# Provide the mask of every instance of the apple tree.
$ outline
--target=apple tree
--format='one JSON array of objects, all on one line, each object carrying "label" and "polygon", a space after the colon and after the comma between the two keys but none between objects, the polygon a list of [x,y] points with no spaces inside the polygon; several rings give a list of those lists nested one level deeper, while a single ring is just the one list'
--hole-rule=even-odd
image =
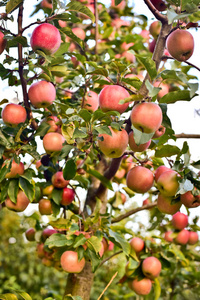
[{"label": "apple tree", "polygon": [[[1,98],[0,168],[1,212],[12,210],[26,218],[23,222],[25,244],[32,243],[40,265],[67,279],[65,286],[58,294],[45,299],[74,299],[78,300],[99,299],[138,299],[138,295],[147,299],[197,299],[200,292],[198,281],[200,256],[198,252],[198,208],[200,201],[199,161],[191,158],[192,149],[189,145],[188,138],[199,138],[200,134],[175,133],[167,109],[180,101],[191,102],[198,94],[198,79],[195,72],[200,68],[190,62],[195,46],[193,34],[199,28],[199,0],[143,0],[150,16],[138,14],[133,1],[120,0],[110,1],[85,1],[43,0],[33,4],[30,17],[30,2],[23,0],[1,0],[0,46],[1,60],[0,69],[1,85],[9,91],[7,96]],[[20,291],[14,287],[1,289],[0,299],[33,299],[37,298],[30,286]],[[7,269],[3,257],[0,267]],[[17,93],[15,99],[8,95],[13,92]],[[182,146],[177,142],[183,138]]]}]

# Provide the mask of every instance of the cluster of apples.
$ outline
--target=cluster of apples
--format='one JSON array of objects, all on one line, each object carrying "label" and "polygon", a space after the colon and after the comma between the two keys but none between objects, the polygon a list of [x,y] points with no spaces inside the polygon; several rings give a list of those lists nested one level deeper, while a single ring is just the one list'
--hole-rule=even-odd
[{"label": "cluster of apples", "polygon": [[185,229],[188,225],[188,216],[183,213],[179,212],[177,212],[172,216],[172,220],[171,222],[174,229],[174,231],[170,230],[170,231],[165,232],[164,237],[166,241],[170,242],[174,242],[181,245],[187,245],[185,244],[192,245],[193,245],[197,243],[199,238],[198,237],[198,233],[194,231],[190,231],[186,229]]},{"label": "cluster of apples", "polygon": [[[153,280],[158,277],[161,271],[162,267],[161,263],[157,257],[153,256],[149,256],[144,259],[140,259],[140,265],[142,273],[143,276],[137,277],[133,279],[132,280],[131,276],[133,272],[129,267],[129,262],[127,263],[126,268],[126,277],[128,278],[128,282],[129,286],[136,294],[144,296],[149,294],[151,292]],[[136,255],[139,257],[141,253],[144,249],[145,248],[145,244],[144,240],[138,237],[135,237],[131,239],[130,244],[131,248],[135,251]]]}]

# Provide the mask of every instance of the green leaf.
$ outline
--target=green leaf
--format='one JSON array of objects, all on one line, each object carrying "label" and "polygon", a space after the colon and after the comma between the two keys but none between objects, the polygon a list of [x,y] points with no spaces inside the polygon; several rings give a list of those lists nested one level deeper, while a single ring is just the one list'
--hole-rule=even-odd
[{"label": "green leaf", "polygon": [[81,234],[75,238],[75,243],[74,241],[73,247],[76,248],[80,246],[84,245],[87,240],[83,234]]},{"label": "green leaf", "polygon": [[125,254],[129,256],[131,248],[130,247],[130,243],[126,240],[125,240],[123,236],[117,232],[112,231],[114,230],[109,229],[109,236],[114,239],[114,241],[118,243],[122,248]]},{"label": "green leaf", "polygon": [[94,250],[97,255],[101,249],[102,243],[101,245],[101,240],[97,237],[95,236],[90,237],[92,238],[87,239],[87,244],[89,248],[90,248],[93,252]]},{"label": "green leaf", "polygon": [[155,152],[155,156],[158,157],[168,157],[179,154],[180,150],[177,146],[168,145],[164,145],[163,147],[162,145],[162,148],[156,150]]},{"label": "green leaf", "polygon": [[77,167],[75,161],[72,159],[71,159],[67,161],[64,168],[63,173],[64,179],[67,180],[73,179],[76,174]]},{"label": "green leaf", "polygon": [[168,93],[162,97],[159,101],[159,103],[174,103],[178,101],[190,101],[196,94],[191,97],[190,95],[190,91],[188,90],[181,90],[177,91],[173,91]]},{"label": "green leaf", "polygon": [[30,201],[32,202],[34,198],[34,187],[29,181],[22,177],[20,177],[19,180],[19,185],[20,187],[24,192]]},{"label": "green leaf", "polygon": [[172,24],[174,20],[178,17],[178,15],[175,11],[174,9],[170,9],[168,10],[167,11],[167,15],[169,23],[170,24]]},{"label": "green leaf", "polygon": [[6,13],[9,14],[19,7],[23,2],[23,0],[10,0],[6,5]]},{"label": "green leaf", "polygon": [[24,47],[28,47],[27,41],[26,37],[20,36],[16,36],[18,37],[12,37],[12,39],[7,40],[7,44],[9,48],[12,47],[17,47],[18,45],[19,44],[20,44]]},{"label": "green leaf", "polygon": [[13,290],[18,294],[25,300],[32,300],[31,296],[27,293],[23,291],[17,290]]},{"label": "green leaf", "polygon": [[6,199],[8,191],[8,188],[9,182],[7,181],[2,185],[1,190],[1,195],[0,193],[1,198],[1,202],[2,202]]},{"label": "green leaf", "polygon": [[139,55],[137,54],[135,54],[136,59],[144,66],[148,73],[151,79],[152,80],[156,78],[157,74],[156,66],[154,61],[153,61],[151,57]]},{"label": "green leaf", "polygon": [[16,203],[18,191],[19,189],[19,180],[17,179],[13,179],[9,181],[8,194],[9,197],[12,202]]},{"label": "green leaf", "polygon": [[62,134],[66,140],[68,144],[74,144],[75,141],[73,137],[74,132],[75,128],[75,126],[73,122],[71,122],[67,124],[63,124],[61,128]]},{"label": "green leaf", "polygon": [[155,277],[154,282],[154,286],[153,284],[154,288],[154,300],[158,300],[161,294],[161,288],[160,283],[157,277],[156,279]]},{"label": "green leaf", "polygon": [[73,296],[70,294],[66,295],[65,296],[63,299],[64,300],[83,300],[82,297],[78,296]]},{"label": "green leaf", "polygon": [[62,199],[63,189],[58,189],[54,188],[51,195],[52,200],[58,205],[60,205],[60,203]]},{"label": "green leaf", "polygon": [[11,160],[9,166],[4,165],[0,170],[0,182],[5,178],[6,174],[10,171],[12,161],[11,163]]},{"label": "green leaf", "polygon": [[55,247],[60,248],[58,247],[71,246],[73,243],[73,239],[68,239],[66,235],[58,233],[56,233],[52,235],[45,241],[45,245],[49,247],[50,249]]},{"label": "green leaf", "polygon": [[138,145],[143,144],[147,142],[151,139],[154,134],[155,133],[149,133],[151,134],[144,133],[141,131],[137,129],[133,126],[132,127],[134,134],[134,138],[136,145],[140,146]]},{"label": "green leaf", "polygon": [[162,88],[156,87],[155,87],[152,85],[151,84],[149,81],[150,80],[146,80],[145,84],[149,92],[149,96],[152,97],[156,96],[159,92],[161,89]]},{"label": "green leaf", "polygon": [[7,293],[5,294],[0,294],[0,299],[3,300],[18,300],[17,296],[15,294]]},{"label": "green leaf", "polygon": [[88,136],[87,132],[84,131],[80,129],[76,128],[75,128],[73,136],[73,138],[86,138]]},{"label": "green leaf", "polygon": [[70,1],[67,5],[65,10],[78,12],[83,14],[89,17],[94,23],[95,19],[94,15],[89,8],[77,1]]},{"label": "green leaf", "polygon": [[97,171],[95,170],[93,170],[89,168],[87,169],[87,173],[91,175],[100,180],[103,185],[107,188],[111,190],[113,190],[112,184],[111,184],[110,180],[109,180]]},{"label": "green leaf", "polygon": [[0,145],[2,145],[9,149],[11,148],[11,144],[10,143],[3,133],[2,132],[1,130],[0,132]]},{"label": "green leaf", "polygon": [[88,123],[88,121],[89,123],[92,117],[92,114],[86,109],[81,109],[79,113],[80,117],[86,122]]}]

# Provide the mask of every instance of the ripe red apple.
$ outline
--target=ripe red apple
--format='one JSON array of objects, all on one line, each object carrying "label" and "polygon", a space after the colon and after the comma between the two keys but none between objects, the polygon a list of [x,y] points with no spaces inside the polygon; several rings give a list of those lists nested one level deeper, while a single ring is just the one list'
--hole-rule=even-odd
[{"label": "ripe red apple", "polygon": [[151,23],[149,29],[149,33],[154,37],[152,38],[157,39],[160,33],[161,29],[161,22],[157,20]]},{"label": "ripe red apple", "polygon": [[155,257],[154,256],[150,256],[150,257],[145,258],[142,263],[142,271],[145,276],[151,279],[153,279],[159,276],[160,273],[162,268],[161,262]]},{"label": "ripe red apple", "polygon": [[181,61],[186,61],[192,56],[194,49],[194,39],[191,33],[185,30],[178,29],[174,31],[168,36],[166,43],[167,47],[167,48],[171,56],[175,58],[176,60]]},{"label": "ripe red apple", "polygon": [[79,38],[83,40],[85,39],[86,35],[85,31],[81,28],[79,27],[74,27],[73,29],[72,27],[72,32]]},{"label": "ripe red apple", "polygon": [[162,136],[163,135],[164,135],[166,128],[165,127],[161,125],[155,132],[152,138],[155,139],[153,138],[158,138]]},{"label": "ripe red apple", "polygon": [[39,245],[38,243],[36,249],[37,255],[41,260],[44,256],[45,258],[44,244],[43,243],[39,243]]},{"label": "ripe red apple", "polygon": [[155,7],[158,11],[162,11],[166,10],[167,7],[166,6],[163,0],[150,0]]},{"label": "ripe red apple", "polygon": [[158,92],[157,99],[158,101],[165,95],[169,93],[170,87],[169,85],[158,81],[157,80],[154,84],[155,87],[158,87],[162,89]]},{"label": "ripe red apple", "polygon": [[137,129],[145,133],[152,133],[156,131],[160,126],[162,122],[162,111],[160,107],[156,103],[148,102],[143,102],[135,105],[132,110],[130,115],[133,126]]},{"label": "ripe red apple", "polygon": [[[24,165],[21,161],[19,164],[14,161],[16,160],[13,160],[11,166],[10,172],[7,173],[5,177],[8,178],[14,178],[24,174]],[[5,160],[2,166],[2,167],[6,164],[6,160]]]},{"label": "ripe red apple", "polygon": [[154,176],[152,172],[148,169],[144,167],[140,166],[135,166],[137,167],[134,167],[127,173],[126,182],[128,188],[137,193],[144,193],[150,190],[150,189],[153,185],[154,181]]},{"label": "ripe red apple", "polygon": [[146,148],[147,150],[150,144],[151,144],[151,140],[150,140],[147,142],[143,144],[138,145],[135,143],[133,131],[132,130],[129,134],[129,145],[132,151],[137,152],[142,152],[146,150]]},{"label": "ripe red apple", "polygon": [[157,181],[157,187],[160,192],[163,196],[170,197],[175,196],[176,192],[177,193],[179,186],[178,176],[177,172],[171,170],[169,171],[163,172],[159,177]]},{"label": "ripe red apple", "polygon": [[128,134],[125,129],[119,130],[113,129],[110,127],[109,127],[112,134],[112,135],[105,134],[101,134],[100,133],[99,138],[103,137],[103,140],[98,139],[98,145],[101,151],[108,157],[113,158],[117,158],[123,155],[128,145]]},{"label": "ripe red apple", "polygon": [[4,35],[0,30],[0,53],[1,55],[4,50],[6,46],[6,39],[4,39]]},{"label": "ripe red apple", "polygon": [[63,188],[62,200],[61,200],[60,204],[65,206],[71,204],[75,197],[75,191],[73,189],[65,187],[66,188]]},{"label": "ripe red apple", "polygon": [[165,214],[170,214],[172,215],[176,213],[180,208],[182,204],[181,201],[178,201],[172,204],[171,203],[173,199],[173,197],[169,197],[165,196],[160,193],[158,194],[157,203],[157,207],[159,211]]},{"label": "ripe red apple", "polygon": [[99,95],[99,105],[102,110],[102,111],[106,112],[107,111],[117,111],[121,114],[128,108],[129,104],[130,103],[119,104],[120,100],[124,100],[124,99],[129,97],[130,96],[127,90],[124,88],[118,85],[106,85],[101,91]]},{"label": "ripe red apple", "polygon": [[172,236],[173,232],[171,231],[167,231],[166,233],[165,231],[164,238],[167,242],[173,242],[173,237]]},{"label": "ripe red apple", "polygon": [[58,117],[54,116],[49,116],[45,118],[42,122],[46,122],[50,127],[47,132],[47,133],[50,132],[56,132],[60,126],[59,125],[60,121]]},{"label": "ripe red apple", "polygon": [[136,279],[135,279],[131,282],[130,282],[129,286],[136,294],[144,296],[149,294],[151,292],[152,284],[151,280],[148,278],[144,278],[140,280]]},{"label": "ripe red apple", "polygon": [[143,206],[146,205],[150,204],[151,202],[148,197],[147,199],[143,200],[143,205],[142,203]]},{"label": "ripe red apple", "polygon": [[27,115],[26,110],[23,106],[16,104],[12,103],[8,103],[3,109],[1,115],[2,118],[4,123],[9,126],[14,127],[21,123],[23,123],[26,121]]},{"label": "ripe red apple", "polygon": [[172,217],[172,224],[175,229],[181,230],[185,228],[188,224],[188,216],[183,213],[179,212],[175,213]]},{"label": "ripe red apple", "polygon": [[25,210],[29,204],[30,202],[28,198],[22,190],[19,190],[18,194],[17,195],[17,199],[16,203],[13,203],[8,196],[6,200],[5,199],[5,204],[8,209],[18,212],[21,212]]},{"label": "ripe red apple", "polygon": [[67,27],[67,22],[62,20],[58,20],[59,26],[62,27]]},{"label": "ripe red apple", "polygon": [[42,236],[41,236],[44,243],[45,241],[45,240],[53,234],[57,233],[57,230],[56,230],[52,228],[45,228],[42,232]]},{"label": "ripe red apple", "polygon": [[193,245],[197,243],[199,239],[198,234],[198,233],[193,231],[189,231],[189,238],[188,243],[189,245]]},{"label": "ripe red apple", "polygon": [[44,80],[33,83],[28,90],[28,96],[32,105],[37,108],[47,107],[48,106],[52,104],[55,99],[56,95],[56,91],[54,85],[50,82],[48,82]]},{"label": "ripe red apple", "polygon": [[169,171],[173,171],[173,170],[163,165],[160,166],[156,169],[154,174],[155,178],[155,181],[156,183],[160,175],[164,172]]},{"label": "ripe red apple", "polygon": [[137,252],[137,253],[142,251],[143,250],[145,245],[144,241],[140,238],[139,237],[135,237],[131,239],[130,244],[131,248],[136,252]]},{"label": "ripe red apple", "polygon": [[35,236],[36,230],[34,228],[30,228],[26,230],[25,235],[27,240],[30,241],[35,241]]},{"label": "ripe red apple", "polygon": [[63,146],[63,144],[65,141],[64,137],[59,133],[55,132],[48,132],[43,138],[43,146],[46,152],[49,153],[57,151],[61,151]]},{"label": "ripe red apple", "polygon": [[194,196],[191,191],[187,191],[187,192],[183,194],[182,193],[180,197],[182,204],[183,204],[188,208],[194,208],[199,206],[200,205],[199,198],[198,196]]},{"label": "ripe red apple", "polygon": [[80,273],[83,269],[85,265],[85,258],[82,258],[79,262],[78,257],[78,253],[74,251],[66,251],[62,254],[60,262],[63,269],[65,271],[69,273]]},{"label": "ripe red apple", "polygon": [[93,112],[97,110],[99,105],[98,96],[98,94],[96,92],[92,91],[88,91],[85,97],[84,101],[84,105],[83,107],[89,111]]},{"label": "ripe red apple", "polygon": [[134,54],[128,51],[124,51],[123,53],[122,51],[121,57],[125,57],[128,62],[133,63],[134,63],[136,59]]},{"label": "ripe red apple", "polygon": [[41,215],[51,215],[52,213],[52,205],[51,200],[43,198],[44,199],[40,199],[38,204],[39,204],[38,208]]},{"label": "ripe red apple", "polygon": [[61,37],[59,31],[54,25],[48,23],[44,23],[37,26],[32,33],[30,41],[31,46],[33,50],[34,51],[35,51],[39,50],[44,52],[45,54],[50,55],[54,54],[59,48],[61,43]]},{"label": "ripe red apple", "polygon": [[189,239],[189,231],[185,229],[182,229],[177,235],[175,239],[173,240],[178,244],[184,245],[188,243]]},{"label": "ripe red apple", "polygon": [[157,42],[154,38],[150,43],[149,41],[149,47],[148,47],[150,52],[153,53],[155,49],[156,43]]},{"label": "ripe red apple", "polygon": [[59,171],[57,172],[53,175],[51,180],[54,187],[59,188],[64,188],[69,184],[69,180],[65,180],[63,176],[63,171]]}]

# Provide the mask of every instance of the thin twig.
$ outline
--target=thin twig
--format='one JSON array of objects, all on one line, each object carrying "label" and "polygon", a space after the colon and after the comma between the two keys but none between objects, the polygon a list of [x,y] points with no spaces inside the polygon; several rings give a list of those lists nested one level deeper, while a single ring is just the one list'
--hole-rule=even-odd
[{"label": "thin twig", "polygon": [[118,270],[112,277],[110,281],[105,288],[101,294],[98,298],[97,300],[100,300],[103,295],[108,288],[111,284],[115,277],[117,276],[118,272]]},{"label": "thin twig", "polygon": [[[199,71],[200,71],[200,68],[193,64],[188,61],[184,61],[184,63],[188,64],[188,65],[193,67]],[[163,60],[170,59],[174,60],[176,59],[170,56],[165,56],[167,55],[163,56],[162,57]]]},{"label": "thin twig", "polygon": [[110,256],[106,258],[100,263],[99,267],[101,267],[104,263],[112,258],[117,255],[123,253],[123,252],[124,251],[120,250],[116,252]]}]

